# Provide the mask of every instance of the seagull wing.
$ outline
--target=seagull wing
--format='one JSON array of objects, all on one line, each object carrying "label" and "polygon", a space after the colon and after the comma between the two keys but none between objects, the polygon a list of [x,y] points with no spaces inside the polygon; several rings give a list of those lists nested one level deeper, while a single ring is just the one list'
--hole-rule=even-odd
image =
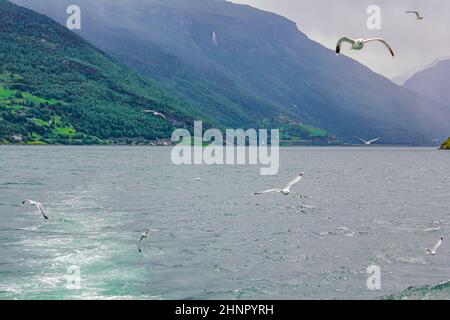
[{"label": "seagull wing", "polygon": [[142,233],[138,241],[138,248],[139,252],[143,252],[141,250],[141,243],[144,238],[147,238],[148,234],[149,234],[150,230],[147,230],[143,233]]},{"label": "seagull wing", "polygon": [[45,210],[41,203],[36,203],[36,206],[39,210],[42,215],[45,219],[48,219],[48,216],[47,218]]},{"label": "seagull wing", "polygon": [[372,143],[377,141],[381,139],[381,137],[379,137],[375,139],[369,141],[368,143]]},{"label": "seagull wing", "polygon": [[141,243],[144,237],[142,236],[141,236],[138,241],[138,248],[139,252],[142,252],[141,247]]},{"label": "seagull wing", "polygon": [[286,185],[285,190],[290,190],[291,187],[302,180],[302,176],[300,175],[299,174],[296,178],[291,181]]},{"label": "seagull wing", "polygon": [[145,113],[151,113],[152,115],[157,117],[158,116],[163,117],[161,118],[167,119],[165,115],[161,113],[154,110],[147,109],[147,110],[142,111]]},{"label": "seagull wing", "polygon": [[28,204],[34,206],[38,209],[45,219],[49,219],[48,218],[46,215],[45,210],[41,203],[31,200],[25,200],[21,203],[26,204]]},{"label": "seagull wing", "polygon": [[368,39],[364,40],[364,43],[366,43],[374,41],[378,41],[384,44],[388,49],[393,57],[395,57],[394,51],[393,50],[390,46],[384,39],[380,38],[370,38],[372,39]]},{"label": "seagull wing", "polygon": [[281,189],[270,189],[268,190],[267,190],[259,192],[254,193],[254,195],[257,195],[270,193],[281,192]]},{"label": "seagull wing", "polygon": [[421,18],[420,13],[417,11],[406,11],[406,13],[414,14],[418,17],[416,18]]},{"label": "seagull wing", "polygon": [[369,142],[361,138],[357,138],[365,144],[366,144]]},{"label": "seagull wing", "polygon": [[352,46],[355,42],[354,40],[347,37],[342,37],[338,42],[336,46],[336,54],[339,55],[341,51],[341,47],[344,42],[350,43]]},{"label": "seagull wing", "polygon": [[443,239],[440,239],[431,250],[431,252],[436,252],[436,251],[441,245],[443,241],[441,240]]}]

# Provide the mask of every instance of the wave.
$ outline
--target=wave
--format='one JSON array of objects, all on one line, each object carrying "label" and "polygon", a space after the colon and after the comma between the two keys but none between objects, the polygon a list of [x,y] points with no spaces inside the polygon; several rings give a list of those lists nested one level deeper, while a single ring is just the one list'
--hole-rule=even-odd
[{"label": "wave", "polygon": [[448,280],[436,285],[426,285],[418,287],[413,286],[409,287],[405,290],[397,294],[393,294],[388,296],[383,299],[388,300],[450,300],[450,280]]},{"label": "wave", "polygon": [[40,182],[4,182],[6,183],[1,183],[0,186],[13,186],[17,185],[20,186],[42,186],[46,185]]}]

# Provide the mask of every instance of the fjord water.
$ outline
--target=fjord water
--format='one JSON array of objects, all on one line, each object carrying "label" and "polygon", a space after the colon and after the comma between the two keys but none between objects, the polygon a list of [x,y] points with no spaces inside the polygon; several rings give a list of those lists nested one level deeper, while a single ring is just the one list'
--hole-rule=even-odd
[{"label": "fjord water", "polygon": [[[344,299],[375,299],[389,296],[421,298],[450,298],[449,284],[432,287],[450,278],[450,246],[446,240],[434,258],[425,254],[426,247],[431,246],[442,236],[448,238],[450,210],[450,153],[427,148],[281,148],[280,174],[274,176],[260,177],[258,166],[174,166],[170,159],[171,148],[128,147],[35,147],[0,146],[0,299]],[[304,181],[293,187],[294,193],[289,196],[277,195],[253,196],[251,192],[282,186],[300,171],[305,171]],[[381,269],[381,291],[369,291],[366,285],[368,265],[378,265]],[[81,289],[67,289],[67,268],[73,265],[81,267]],[[20,205],[25,198],[41,201],[49,210],[50,220],[46,221],[31,207]],[[155,231],[142,244],[143,252],[139,255],[136,243],[140,233],[148,228]]]}]

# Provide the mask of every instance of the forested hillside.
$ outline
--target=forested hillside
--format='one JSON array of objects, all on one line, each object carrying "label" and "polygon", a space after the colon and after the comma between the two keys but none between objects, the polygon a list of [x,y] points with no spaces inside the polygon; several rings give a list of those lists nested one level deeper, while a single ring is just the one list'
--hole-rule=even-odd
[{"label": "forested hillside", "polygon": [[[161,91],[156,84],[142,79],[124,66],[98,50],[75,34],[48,18],[27,9],[21,8],[4,0],[0,1],[0,143],[14,142],[31,143],[98,143],[105,140],[142,141],[169,137],[175,126],[179,127],[190,125],[194,119],[204,119],[188,104]],[[166,118],[143,111],[149,109],[163,113]]]},{"label": "forested hillside", "polygon": [[[192,126],[194,120],[204,120],[204,128],[211,126],[223,129],[228,124],[245,127],[266,127],[282,129],[283,144],[319,144],[338,143],[335,139],[326,132],[307,125],[295,118],[286,117],[270,108],[263,100],[253,97],[245,111],[245,117],[232,111],[234,103],[228,100],[223,101],[223,110],[218,114],[210,111],[206,105],[202,107],[178,97],[177,90],[160,89],[160,85],[150,78],[146,80],[64,27],[45,16],[12,4],[5,0],[0,0],[0,144],[9,143],[41,144],[46,143],[79,144],[106,143],[147,143],[152,140],[169,138],[175,128]],[[200,93],[207,101],[210,92],[202,89],[200,81],[183,89],[196,88],[192,93]],[[160,61],[160,68],[171,65],[170,61]],[[155,115],[156,111],[163,115]]]}]

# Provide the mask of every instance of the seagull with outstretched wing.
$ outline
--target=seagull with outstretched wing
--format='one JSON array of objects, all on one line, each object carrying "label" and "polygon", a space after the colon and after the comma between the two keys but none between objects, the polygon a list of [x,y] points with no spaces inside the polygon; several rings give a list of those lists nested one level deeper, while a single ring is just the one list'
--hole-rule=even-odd
[{"label": "seagull with outstretched wing", "polygon": [[338,42],[336,46],[336,53],[338,56],[341,52],[341,48],[344,43],[348,43],[351,45],[351,49],[356,50],[360,50],[364,48],[365,44],[369,43],[370,42],[377,41],[383,43],[387,48],[392,56],[393,57],[395,57],[394,51],[391,47],[384,39],[380,38],[358,39],[354,39],[347,37],[342,37]]},{"label": "seagull with outstretched wing", "polygon": [[443,237],[441,237],[439,241],[435,244],[433,248],[429,249],[427,249],[427,254],[432,255],[436,255],[436,252],[438,248],[442,245],[443,241]]},{"label": "seagull with outstretched wing", "polygon": [[423,17],[418,11],[407,11],[404,13],[411,14],[415,14],[417,19],[418,20],[422,20],[424,19],[424,15]]},{"label": "seagull with outstretched wing", "polygon": [[148,233],[149,235],[150,230],[146,230],[145,232],[141,234],[140,238],[138,240],[138,248],[139,252],[142,252],[141,248],[141,244],[142,240],[148,238]]},{"label": "seagull with outstretched wing", "polygon": [[36,201],[30,200],[25,200],[21,203],[24,204],[28,204],[36,207],[45,219],[49,219],[48,218],[46,214],[45,210],[42,204]]},{"label": "seagull with outstretched wing", "polygon": [[378,137],[378,138],[367,141],[361,138],[358,138],[359,140],[363,142],[363,144],[368,145],[370,145],[377,141],[381,139],[381,137]]},{"label": "seagull with outstretched wing", "polygon": [[259,192],[254,193],[254,195],[258,195],[270,193],[280,193],[284,195],[288,195],[292,192],[290,190],[292,186],[296,184],[302,180],[304,173],[302,172],[298,175],[291,181],[282,189],[271,189]]},{"label": "seagull with outstretched wing", "polygon": [[157,117],[161,117],[165,119],[167,119],[167,117],[163,114],[160,112],[153,110],[144,110],[144,113],[150,113]]}]

